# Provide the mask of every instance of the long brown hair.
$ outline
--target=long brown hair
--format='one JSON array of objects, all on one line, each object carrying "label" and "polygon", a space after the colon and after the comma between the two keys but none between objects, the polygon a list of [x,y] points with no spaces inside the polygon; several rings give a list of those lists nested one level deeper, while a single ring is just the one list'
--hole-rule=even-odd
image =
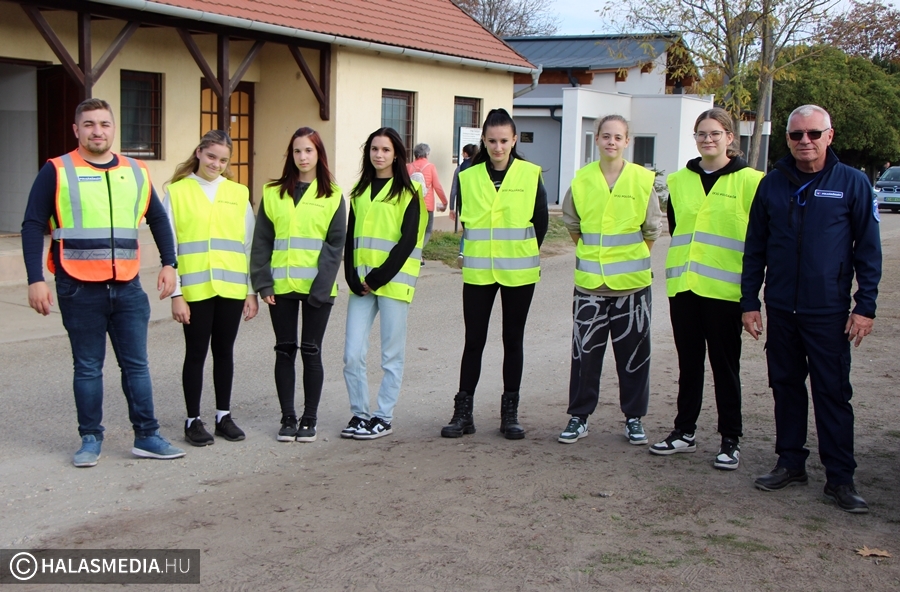
[{"label": "long brown hair", "polygon": [[[731,116],[728,112],[721,108],[716,107],[703,112],[698,116],[693,129],[695,134],[700,123],[708,118],[716,121],[722,126],[726,133],[731,133],[734,139],[740,138],[735,133]],[[726,156],[733,158],[744,155],[739,148],[733,147],[734,141],[726,147]]]},{"label": "long brown hair", "polygon": [[371,162],[370,152],[374,137],[387,137],[393,146],[395,158],[392,164],[392,175],[393,181],[390,193],[386,201],[398,199],[404,190],[416,195],[416,190],[411,180],[406,166],[407,160],[407,151],[397,131],[389,127],[385,127],[377,129],[369,135],[364,145],[361,166],[360,177],[350,194],[351,198],[360,197],[376,178],[376,171],[374,166]]},{"label": "long brown hair", "polygon": [[[196,151],[205,149],[212,145],[220,145],[228,148],[230,157],[232,150],[232,142],[229,136],[224,131],[218,130],[211,130],[202,137],[199,144],[192,152],[189,158],[177,166],[172,178],[166,183],[167,185],[181,180],[187,177],[191,174],[197,172],[200,163]],[[233,179],[234,176],[231,170],[229,162],[221,176],[229,180]]]},{"label": "long brown hair", "polygon": [[317,183],[317,198],[322,198],[330,195],[334,181],[333,175],[330,171],[324,144],[318,132],[309,127],[301,127],[295,131],[290,140],[287,148],[284,167],[280,177],[269,182],[267,186],[277,186],[279,190],[279,195],[282,199],[287,195],[293,196],[293,192],[300,178],[300,172],[294,161],[293,152],[293,143],[296,138],[303,137],[308,138],[315,148],[317,152],[316,179]]}]

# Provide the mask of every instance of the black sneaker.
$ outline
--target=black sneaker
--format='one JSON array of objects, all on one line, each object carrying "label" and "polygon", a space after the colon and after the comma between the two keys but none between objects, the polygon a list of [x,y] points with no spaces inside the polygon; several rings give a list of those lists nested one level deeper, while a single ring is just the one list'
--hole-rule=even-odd
[{"label": "black sneaker", "polygon": [[313,442],[317,439],[316,420],[304,417],[300,421],[299,427],[296,433],[295,439],[299,442]]},{"label": "black sneaker", "polygon": [[343,438],[353,438],[358,429],[365,426],[367,424],[368,420],[357,416],[353,416],[346,427],[341,431],[340,436]]},{"label": "black sneaker", "polygon": [[725,470],[734,470],[739,467],[740,459],[740,449],[738,441],[726,437],[723,438],[717,455],[714,461],[713,466],[718,469]]},{"label": "black sneaker", "polygon": [[392,433],[392,425],[379,418],[374,416],[364,425],[359,427],[353,435],[353,439],[366,440],[370,440],[380,438],[388,435]]},{"label": "black sneaker", "polygon": [[185,427],[184,432],[185,440],[190,444],[194,446],[200,447],[214,444],[215,441],[212,435],[206,430],[202,421],[198,417],[191,422],[190,426]]},{"label": "black sneaker", "polygon": [[229,441],[241,441],[245,439],[245,434],[234,422],[230,413],[224,416],[221,420],[216,422],[215,429],[215,435],[223,438]]},{"label": "black sneaker", "polygon": [[292,415],[284,415],[281,421],[282,426],[277,435],[277,441],[286,442],[291,442],[295,441],[298,428],[298,422],[296,416]]}]

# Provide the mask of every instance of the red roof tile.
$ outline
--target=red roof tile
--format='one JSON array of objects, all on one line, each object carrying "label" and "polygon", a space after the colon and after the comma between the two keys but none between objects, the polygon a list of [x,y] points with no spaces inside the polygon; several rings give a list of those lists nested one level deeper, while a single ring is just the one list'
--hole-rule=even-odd
[{"label": "red roof tile", "polygon": [[151,0],[151,2],[313,32],[442,54],[523,67],[533,67],[529,62],[488,31],[449,0]]}]

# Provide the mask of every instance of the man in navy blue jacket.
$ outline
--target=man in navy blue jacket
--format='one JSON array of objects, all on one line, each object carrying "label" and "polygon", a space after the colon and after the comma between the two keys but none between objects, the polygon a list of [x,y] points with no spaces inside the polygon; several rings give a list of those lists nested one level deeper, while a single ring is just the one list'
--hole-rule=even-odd
[{"label": "man in navy blue jacket", "polygon": [[[807,105],[795,109],[788,118],[787,141],[792,154],[780,160],[760,184],[751,210],[744,250],[741,301],[744,329],[757,340],[762,332],[759,292],[765,278],[764,295],[768,320],[766,348],[768,372],[775,404],[777,466],[754,482],[757,488],[771,492],[795,484],[806,484],[808,396],[805,381],[809,375],[819,443],[819,454],[826,471],[825,495],[845,511],[864,514],[869,508],[854,486],[852,387],[850,383],[850,341],[857,347],[873,327],[882,262],[878,210],[870,184],[863,173],[841,163],[829,147],[834,135],[829,114],[819,106]],[[858,284],[853,311],[850,294],[854,273]]]}]

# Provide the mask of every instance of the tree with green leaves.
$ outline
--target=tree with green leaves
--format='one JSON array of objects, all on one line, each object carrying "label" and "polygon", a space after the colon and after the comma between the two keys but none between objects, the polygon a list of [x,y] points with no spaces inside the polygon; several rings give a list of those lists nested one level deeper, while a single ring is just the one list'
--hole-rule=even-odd
[{"label": "tree with green leaves", "polygon": [[773,138],[770,155],[775,160],[787,154],[788,148],[783,134],[786,129],[787,119],[793,109],[804,104],[818,104],[830,113],[835,134],[832,147],[845,164],[866,169],[870,174],[886,161],[896,161],[900,155],[900,74],[890,74],[866,58],[849,56],[834,47],[815,48],[816,59],[792,63],[785,71],[785,76],[774,84],[773,117]]},{"label": "tree with green leaves", "polygon": [[[826,18],[828,10],[837,5],[836,0],[608,0],[603,13],[629,31],[647,31],[652,35],[677,31],[684,36],[686,48],[704,72],[715,71],[723,82],[716,99],[732,114],[736,124],[749,109],[757,112],[757,121],[762,121],[770,98],[771,86],[779,71],[809,54],[805,52],[794,53],[797,46],[813,38]],[[751,138],[748,159],[752,164],[758,161],[763,126],[757,125]]]}]

